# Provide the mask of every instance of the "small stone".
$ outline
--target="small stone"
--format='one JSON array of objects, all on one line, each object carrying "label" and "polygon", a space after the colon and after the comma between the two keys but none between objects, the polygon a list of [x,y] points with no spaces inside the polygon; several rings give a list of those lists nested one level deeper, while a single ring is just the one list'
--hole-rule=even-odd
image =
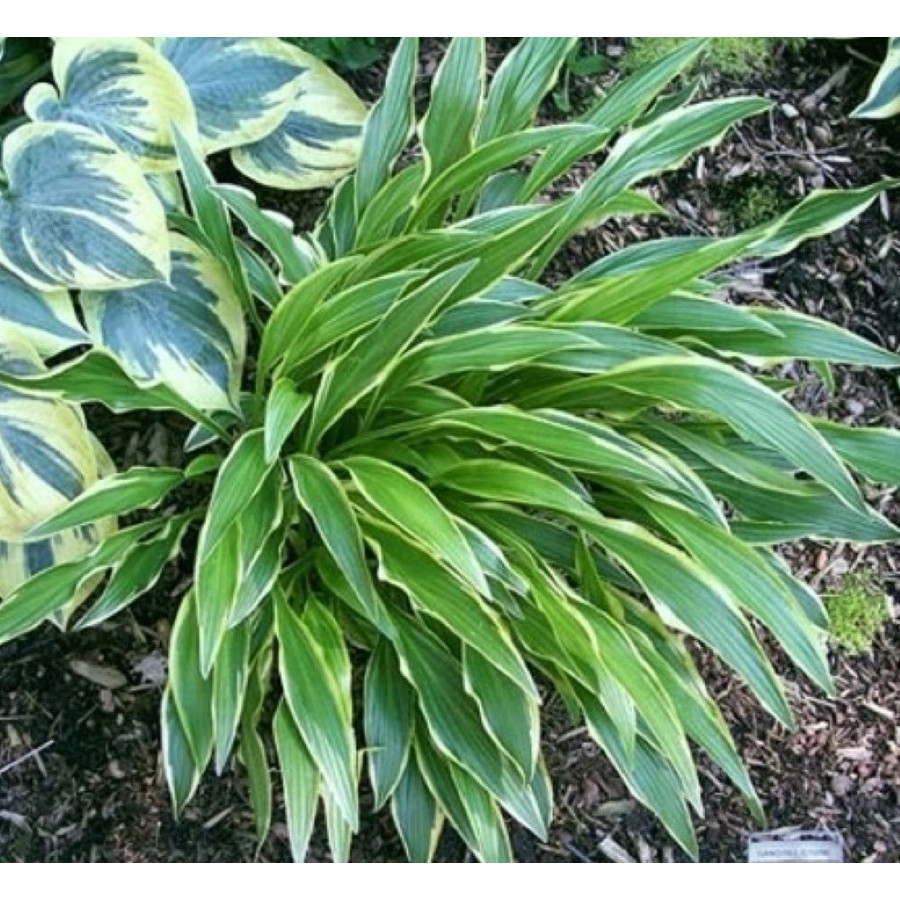
[{"label": "small stone", "polygon": [[864,414],[865,410],[865,405],[857,399],[848,399],[846,404],[848,412],[854,416],[860,416]]},{"label": "small stone", "polygon": [[829,143],[831,139],[831,134],[828,128],[821,125],[815,125],[810,130],[810,134],[814,142],[819,145],[825,145]]},{"label": "small stone", "polygon": [[115,759],[110,761],[108,768],[109,773],[111,777],[121,780],[125,777],[125,773],[120,763]]},{"label": "small stone", "polygon": [[814,161],[806,158],[799,158],[794,161],[794,167],[799,173],[810,175],[818,173],[818,167]]},{"label": "small stone", "polygon": [[784,115],[789,119],[793,119],[799,117],[799,112],[796,107],[789,103],[782,103],[779,108]]},{"label": "small stone", "polygon": [[831,778],[831,789],[835,796],[840,797],[844,796],[849,793],[853,785],[852,779],[848,776],[844,774],[837,774]]}]

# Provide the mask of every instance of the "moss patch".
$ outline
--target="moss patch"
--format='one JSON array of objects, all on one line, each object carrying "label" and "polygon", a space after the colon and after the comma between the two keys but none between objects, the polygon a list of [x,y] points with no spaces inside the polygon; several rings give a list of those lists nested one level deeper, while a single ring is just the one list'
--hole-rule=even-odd
[{"label": "moss patch", "polygon": [[[695,68],[704,71],[733,76],[744,76],[755,70],[765,69],[770,65],[775,51],[782,47],[796,47],[805,39],[799,38],[722,37],[711,39]],[[634,38],[623,60],[622,68],[626,71],[634,71],[654,62],[684,42],[687,38],[663,37]]]},{"label": "moss patch", "polygon": [[870,574],[858,573],[847,577],[839,590],[825,597],[825,603],[831,622],[830,632],[831,642],[852,655],[858,655],[869,652],[878,633],[889,617],[885,596],[878,588]]}]

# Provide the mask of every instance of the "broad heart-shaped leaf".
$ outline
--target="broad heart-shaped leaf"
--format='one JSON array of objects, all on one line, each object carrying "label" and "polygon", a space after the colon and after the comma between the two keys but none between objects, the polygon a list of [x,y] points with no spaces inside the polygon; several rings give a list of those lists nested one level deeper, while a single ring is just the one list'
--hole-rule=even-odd
[{"label": "broad heart-shaped leaf", "polygon": [[197,129],[194,108],[184,82],[169,62],[145,40],[132,37],[113,38],[59,38],[54,45],[53,72],[58,90],[46,82],[33,86],[25,100],[26,113],[34,120],[68,122],[84,126],[107,136],[123,151],[135,159],[148,171],[170,171],[178,167],[174,146],[173,125],[197,140]]},{"label": "broad heart-shaped leaf", "polygon": [[[25,393],[0,386],[0,540],[21,541],[32,526],[64,507],[98,478],[98,463],[91,437],[77,408],[59,400]],[[22,342],[0,339],[0,371],[26,374],[43,370],[43,365],[32,349]]]},{"label": "broad heart-shaped leaf", "polygon": [[196,111],[201,142],[205,152],[210,153],[259,140],[280,124],[296,97],[299,78],[307,69],[294,47],[276,38],[210,37],[167,37],[157,39],[157,47],[179,73],[186,84]]},{"label": "broad heart-shaped leaf", "polygon": [[120,288],[169,277],[169,241],[162,204],[146,181],[138,165],[104,136],[78,125],[41,122],[24,125],[12,133],[3,144],[3,169],[7,175],[8,189],[0,194],[0,262],[37,288],[50,289],[62,286],[90,290]]},{"label": "broad heart-shaped leaf", "polygon": [[183,235],[172,234],[172,271],[170,284],[158,281],[129,289],[82,293],[81,301],[88,330],[95,341],[113,355],[136,382],[146,386],[166,385],[193,406],[204,410],[235,409],[246,339],[242,306],[222,263],[207,250]]},{"label": "broad heart-shaped leaf", "polygon": [[293,57],[305,69],[298,83],[298,93],[287,115],[275,129],[259,141],[232,150],[232,161],[239,171],[261,184],[289,190],[305,190],[332,186],[355,167],[360,154],[362,125],[367,115],[366,107],[347,84],[316,58],[296,48]]},{"label": "broad heart-shaped leaf", "polygon": [[[0,601],[8,597],[21,585],[34,575],[66,562],[81,560],[97,547],[100,542],[116,530],[117,522],[116,517],[108,516],[91,522],[61,531],[49,537],[20,541],[0,541]],[[59,624],[64,624],[77,606],[90,595],[96,586],[100,575],[87,579],[75,588],[68,603],[52,615]],[[90,434],[91,441],[96,463],[96,478],[102,478],[114,472],[114,465],[102,445]]]},{"label": "broad heart-shaped leaf", "polygon": [[17,333],[39,353],[49,356],[75,345],[88,342],[88,338],[78,321],[69,294],[61,290],[40,290],[27,283],[14,274],[0,267],[0,334]]}]

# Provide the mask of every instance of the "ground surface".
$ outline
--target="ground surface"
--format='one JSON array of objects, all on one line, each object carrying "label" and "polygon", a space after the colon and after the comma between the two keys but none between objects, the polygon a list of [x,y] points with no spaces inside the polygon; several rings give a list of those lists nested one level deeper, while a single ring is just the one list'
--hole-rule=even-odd
[{"label": "ground surface", "polygon": [[[243,779],[235,772],[207,780],[180,822],[173,821],[159,767],[157,715],[169,624],[185,576],[175,568],[153,596],[99,631],[61,636],[49,627],[0,650],[0,861],[275,861],[289,858],[284,827],[278,823],[264,846],[257,849]],[[894,613],[869,657],[833,656],[839,696],[831,701],[816,692],[775,654],[787,679],[800,726],[792,735],[777,727],[714,661],[701,655],[703,669],[746,756],[772,827],[823,825],[842,831],[852,860],[900,861],[900,549],[805,544],[784,549],[794,568],[823,590],[835,589],[849,571],[871,571]],[[737,81],[713,76],[704,90],[709,96],[752,91],[775,100],[773,111],[734,133],[722,146],[654,188],[655,196],[674,214],[670,222],[640,221],[580,237],[559,261],[557,273],[572,270],[625,242],[663,233],[725,233],[754,223],[815,187],[859,185],[900,171],[898,127],[879,128],[846,119],[875,71],[842,47],[817,44],[775,60],[771,73]],[[822,315],[896,351],[900,345],[900,199],[896,194],[838,234],[748,274],[746,296]],[[571,727],[558,700],[545,698],[545,749],[557,792],[557,821],[546,845],[515,831],[516,857],[523,861],[669,860],[682,858],[653,818],[629,801],[621,784],[581,729]],[[895,376],[841,370],[832,395],[806,375],[796,402],[846,422],[900,425],[900,397]],[[704,765],[705,820],[698,823],[702,860],[741,861],[752,822],[733,790]],[[98,417],[95,425],[118,462],[161,461],[178,452],[179,436],[166,422]],[[392,861],[403,857],[386,816],[368,816],[355,845],[353,859]],[[871,498],[890,518],[900,522],[897,494],[885,489]],[[460,842],[445,834],[438,857],[447,862],[467,859]],[[365,92],[375,95],[384,70],[377,68],[357,80]],[[314,214],[316,204],[306,197],[280,204],[292,213]],[[573,83],[574,103],[590,98],[592,84]],[[327,860],[324,840],[317,839],[311,858]],[[619,39],[599,39],[601,47],[620,48]],[[284,822],[279,797],[274,821]]]}]

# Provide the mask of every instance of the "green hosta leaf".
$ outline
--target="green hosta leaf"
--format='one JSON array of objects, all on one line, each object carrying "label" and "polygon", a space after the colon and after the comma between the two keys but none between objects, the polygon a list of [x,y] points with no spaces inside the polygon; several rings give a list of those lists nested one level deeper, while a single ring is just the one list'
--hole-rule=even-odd
[{"label": "green hosta leaf", "polygon": [[[616,85],[594,108],[583,117],[583,121],[604,129],[607,141],[618,129],[631,123],[647,109],[662,89],[681,71],[695,59],[705,44],[705,38],[686,42],[671,53]],[[518,199],[520,203],[530,200],[555,179],[566,172],[573,162],[588,152],[580,142],[572,141],[569,145],[552,149],[534,166]]]},{"label": "green hosta leaf", "polygon": [[[398,634],[397,650],[403,672],[415,689],[430,739],[443,754],[470,774],[504,806],[508,812],[541,837],[546,833],[546,818],[532,786],[525,783],[494,741],[482,728],[476,703],[464,693],[461,665],[423,626],[398,617],[395,621]],[[436,765],[426,765],[421,743],[416,740],[417,755],[430,788],[460,832],[472,844],[466,829],[467,816],[452,808],[450,793],[436,786]]]},{"label": "green hosta leaf", "polygon": [[428,168],[428,177],[432,178],[452,164],[469,153],[472,145],[472,134],[481,105],[485,73],[485,47],[483,38],[461,37],[453,39],[433,79],[429,109],[421,124],[421,135]]},{"label": "green hosta leaf", "polygon": [[361,533],[352,509],[339,482],[328,468],[312,457],[298,455],[290,458],[288,464],[296,496],[300,504],[311,518],[322,541],[362,606],[375,623],[385,622],[381,606],[373,585],[364,554]]},{"label": "green hosta leaf", "polygon": [[259,140],[234,149],[231,154],[235,167],[245,175],[262,184],[288,190],[305,190],[332,186],[355,167],[360,154],[362,125],[367,115],[366,107],[347,84],[313,56],[295,48],[293,58],[304,70],[297,83],[297,94],[286,116],[277,127]]},{"label": "green hosta leaf", "polygon": [[272,784],[266,748],[257,728],[268,682],[271,654],[266,649],[256,660],[251,670],[241,715],[240,755],[247,772],[249,796],[254,815],[258,843],[261,845],[268,833],[271,824],[272,806]]},{"label": "green hosta leaf", "polygon": [[545,94],[553,87],[560,69],[577,39],[564,37],[537,38],[529,37],[522,40],[512,53],[508,54],[493,76],[476,133],[476,144],[480,145],[498,136],[521,130],[530,125]]},{"label": "green hosta leaf", "polygon": [[[197,613],[200,623],[200,664],[204,677],[209,677],[229,625],[240,587],[242,570],[240,523],[235,522],[209,552],[201,557],[199,553],[195,562],[195,584]],[[205,534],[201,531],[201,544]]]},{"label": "green hosta leaf", "polygon": [[404,37],[400,42],[392,58],[382,95],[370,112],[363,129],[362,148],[357,172],[354,180],[356,215],[361,215],[391,174],[392,167],[407,143],[414,127],[414,87],[417,64],[418,38]]},{"label": "green hosta leaf", "polygon": [[900,38],[894,37],[889,39],[887,55],[872,84],[865,101],[854,109],[850,116],[857,118],[882,119],[900,114]]},{"label": "green hosta leaf", "polygon": [[58,365],[49,370],[35,366],[27,369],[14,370],[0,365],[0,385],[5,384],[27,391],[34,391],[61,398],[73,403],[97,402],[116,412],[138,410],[173,410],[202,425],[208,432],[210,441],[226,435],[224,429],[213,419],[190,405],[170,389],[162,385],[151,388],[140,388],[113,358],[104,352],[91,350],[70,362]]},{"label": "green hosta leaf", "polygon": [[75,626],[79,630],[94,626],[112,617],[151,589],[158,581],[165,566],[177,556],[187,527],[194,518],[191,513],[168,520],[158,534],[135,546],[116,564],[104,589],[97,600]]},{"label": "green hosta leaf", "polygon": [[384,184],[369,204],[360,219],[354,246],[358,248],[372,245],[395,236],[405,226],[415,198],[421,188],[426,175],[424,163],[420,161],[411,165],[397,173]]},{"label": "green hosta leaf", "polygon": [[[21,541],[32,527],[60,510],[97,480],[98,464],[91,436],[78,409],[66,403],[43,396],[32,395],[0,386],[0,540]],[[26,375],[40,372],[44,368],[39,358],[29,346],[19,340],[0,340],[0,371]]]},{"label": "green hosta leaf", "polygon": [[201,671],[200,659],[202,622],[198,620],[197,606],[192,591],[182,602],[172,630],[169,655],[169,687],[198,772],[202,773],[209,761],[214,746],[213,713],[213,684]]},{"label": "green hosta leaf", "polygon": [[462,805],[466,812],[474,840],[473,849],[482,863],[512,863],[513,859],[509,838],[499,807],[491,795],[470,775],[463,769],[450,764],[448,768]]},{"label": "green hosta leaf", "polygon": [[568,202],[566,217],[557,228],[555,234],[532,267],[534,272],[540,272],[559,248],[591,213],[637,181],[678,166],[694,152],[705,146],[715,145],[735,122],[767,110],[769,103],[755,98],[735,97],[710,101],[675,110],[629,132],[619,139],[598,171],[587,180]]},{"label": "green hosta leaf", "polygon": [[232,628],[225,633],[214,666],[212,676],[212,709],[216,772],[221,774],[229,757],[236,735],[241,715],[245,692],[250,674],[250,629],[245,623]]},{"label": "green hosta leaf", "polygon": [[391,798],[391,809],[393,818],[408,858],[413,863],[429,863],[434,855],[442,824],[442,816],[438,809],[434,796],[423,778],[415,757],[411,752],[401,778]]},{"label": "green hosta leaf", "polygon": [[312,311],[303,329],[286,349],[281,370],[295,377],[306,377],[325,365],[324,352],[340,342],[355,338],[364,328],[377,324],[407,287],[422,274],[413,269],[387,275],[347,288]]},{"label": "green hosta leaf", "polygon": [[[719,416],[745,439],[760,446],[774,449],[802,469],[813,475],[849,505],[863,512],[865,506],[857,486],[830,447],[801,416],[780,397],[747,375],[723,364],[697,358],[657,358],[625,364],[606,373],[585,379],[570,392],[565,388],[536,396],[539,402],[559,403],[566,408],[572,399],[576,407],[582,404],[574,395],[582,391],[585,398],[593,386],[595,398],[599,398],[598,388],[605,386],[644,396],[649,396],[677,407]],[[596,399],[589,407],[599,405]]]},{"label": "green hosta leaf", "polygon": [[199,784],[201,774],[195,762],[181,717],[173,698],[171,688],[167,688],[163,695],[161,713],[161,739],[163,754],[163,765],[175,815],[178,815],[194,794]]},{"label": "green hosta leaf", "polygon": [[180,76],[152,46],[140,38],[61,38],[54,43],[53,72],[58,90],[48,83],[33,86],[25,99],[25,110],[33,120],[67,122],[84,126],[107,136],[124,152],[138,161],[145,170],[162,171],[177,168],[172,125],[196,140],[196,118],[190,96]]},{"label": "green hosta leaf", "polygon": [[280,767],[285,798],[285,806],[292,857],[298,863],[304,863],[313,827],[321,782],[318,768],[310,755],[292,718],[286,702],[282,701],[279,705],[273,720],[273,729]]},{"label": "green hosta leaf", "polygon": [[[106,526],[100,525],[81,533],[78,557],[38,571],[26,581],[18,585],[0,606],[0,644],[25,633],[49,616],[55,615],[90,591],[90,583],[110,567],[115,565],[140,539],[159,528],[159,523],[154,521],[125,529],[105,536]],[[47,557],[45,550],[43,560],[50,562]]]},{"label": "green hosta leaf", "polygon": [[401,469],[380,460],[369,457],[352,457],[341,461],[341,465],[349,471],[358,490],[378,512],[434,557],[448,565],[480,594],[489,595],[489,590],[485,575],[475,554],[452,517],[428,489]]},{"label": "green hosta leaf", "polygon": [[264,455],[264,435],[261,428],[246,433],[239,438],[219,470],[213,490],[208,511],[198,543],[197,557],[201,560],[212,551],[237,520],[249,500],[262,485],[272,468],[272,464],[266,463]]},{"label": "green hosta leaf", "polygon": [[300,51],[277,38],[201,37],[157,38],[157,48],[183,78],[196,111],[202,145],[206,153],[246,144],[260,139],[277,127],[287,114],[295,98],[306,67],[297,55]]},{"label": "green hosta leaf", "polygon": [[150,386],[164,384],[200,410],[235,409],[246,338],[241,300],[235,293],[226,270],[211,253],[187,238],[173,233],[171,284],[156,282],[131,289],[84,293],[81,298],[88,329],[98,345],[106,348],[138,383]]},{"label": "green hosta leaf", "polygon": [[900,179],[887,179],[858,189],[842,190],[817,190],[782,216],[771,223],[752,230],[758,234],[758,239],[752,248],[753,255],[771,257],[785,254],[807,239],[826,235],[845,225],[865,210],[882,192],[900,185]]},{"label": "green hosta leaf", "polygon": [[822,420],[813,420],[813,425],[847,464],[871,481],[893,485],[900,484],[900,432],[890,428],[858,427],[851,427]]},{"label": "green hosta leaf", "polygon": [[27,37],[0,37],[0,108],[5,108],[20,97],[25,90],[33,83],[46,75],[50,71],[49,56],[49,49],[45,38]]},{"label": "green hosta leaf", "polygon": [[537,692],[527,668],[497,616],[476,593],[462,584],[446,569],[425,551],[390,528],[374,520],[366,520],[365,525],[366,536],[372,543],[379,557],[381,578],[395,585],[406,593],[415,607],[438,620],[464,643],[475,648],[533,699],[537,697]]},{"label": "green hosta leaf", "polygon": [[667,253],[659,261],[645,260],[645,265],[637,270],[601,278],[586,284],[584,288],[569,299],[564,295],[547,300],[551,321],[568,322],[596,321],[623,324],[665,298],[674,291],[688,285],[695,279],[739,257],[752,240],[744,234],[737,237],[711,241],[700,247],[689,245],[683,255],[678,256]]},{"label": "green hosta leaf", "polygon": [[698,850],[689,813],[684,799],[681,795],[676,777],[667,764],[664,757],[642,738],[638,740],[633,761],[625,754],[611,721],[594,699],[580,691],[579,696],[585,714],[585,722],[593,739],[604,749],[634,796],[657,814],[670,833],[693,858],[697,858]]},{"label": "green hosta leaf", "polygon": [[[765,363],[797,358],[882,368],[900,367],[900,356],[833,324],[792,311],[751,308],[752,314],[771,329],[768,334],[731,330],[713,335],[704,335],[700,338],[718,352],[729,356],[733,355]],[[689,325],[686,330],[689,334],[692,329]]]},{"label": "green hosta leaf", "polygon": [[331,293],[336,293],[349,272],[355,268],[359,261],[359,257],[349,257],[331,263],[316,270],[296,284],[284,298],[264,328],[257,366],[264,372],[269,372],[288,348],[307,327],[310,317],[321,303],[325,301]]},{"label": "green hosta leaf", "polygon": [[346,409],[375,388],[384,380],[391,365],[427,324],[448,302],[453,293],[476,268],[476,263],[467,261],[438,275],[399,299],[381,321],[364,340],[361,347],[353,347],[335,363],[326,368],[323,383],[315,398],[307,442],[312,447]]},{"label": "green hosta leaf", "polygon": [[326,829],[333,862],[337,864],[349,863],[353,830],[343,817],[341,812],[327,786],[324,782],[321,787],[321,791],[326,822]]},{"label": "green hosta leaf", "polygon": [[310,394],[299,394],[290,380],[282,378],[277,380],[273,386],[266,403],[264,430],[264,456],[267,464],[274,464],[283,446],[311,401]]},{"label": "green hosta leaf", "polygon": [[702,341],[707,332],[748,331],[756,336],[760,334],[780,336],[777,328],[745,307],[734,306],[716,299],[683,291],[678,291],[640,313],[629,322],[631,326],[643,332],[657,333],[675,340],[697,333]]},{"label": "green hosta leaf", "polygon": [[49,517],[29,531],[29,538],[44,537],[63,530],[88,524],[103,517],[156,507],[184,479],[181,470],[172,468],[134,467],[125,472],[108,476],[97,481],[72,500],[65,508]]},{"label": "green hosta leaf", "polygon": [[370,779],[374,793],[374,809],[380,809],[392,795],[410,762],[410,749],[413,732],[414,699],[409,686],[402,676],[395,651],[387,641],[382,640],[376,645],[366,670],[364,689],[364,723]]},{"label": "green hosta leaf", "polygon": [[46,356],[52,355],[76,345],[88,342],[88,337],[79,323],[69,293],[58,290],[42,290],[34,287],[0,266],[0,339],[19,336],[39,353]]},{"label": "green hosta leaf", "polygon": [[826,692],[833,692],[833,685],[829,674],[822,638],[806,625],[802,609],[797,606],[792,595],[785,588],[781,580],[754,550],[721,529],[673,507],[657,504],[650,507],[651,514],[680,541],[687,551],[702,565],[710,571],[716,571],[719,579],[739,604],[765,624],[799,667]]},{"label": "green hosta leaf", "polygon": [[529,781],[533,778],[538,757],[540,730],[537,702],[487,660],[483,655],[468,645],[463,646],[463,672],[467,692],[477,701],[484,727],[519,769],[524,780]]},{"label": "green hosta leaf", "polygon": [[[551,147],[556,143],[577,138],[586,140],[598,132],[590,126],[575,124],[566,124],[540,127],[497,137],[447,167],[433,180],[429,182],[418,201],[409,227],[423,226],[456,194],[476,189],[494,174],[518,162],[536,151]],[[463,222],[462,227],[468,227],[471,223]]]},{"label": "green hosta leaf", "polygon": [[0,262],[35,287],[48,290],[62,286],[92,290],[119,288],[165,278],[169,275],[169,243],[163,208],[137,166],[105,137],[80,126],[57,123],[33,123],[19,128],[3,142],[3,165],[10,188],[0,194]]},{"label": "green hosta leaf", "polygon": [[356,778],[356,750],[347,698],[341,688],[341,673],[331,666],[327,648],[322,648],[305,622],[300,621],[283,600],[276,605],[276,633],[280,647],[279,665],[286,702],[295,725],[325,782],[329,787],[342,814],[355,831],[358,826],[358,808]]},{"label": "green hosta leaf", "polygon": [[295,284],[315,270],[321,261],[315,249],[310,242],[294,233],[294,223],[281,213],[268,209],[260,209],[252,192],[236,185],[215,185],[212,190],[245,225],[250,235],[271,253],[278,265],[280,278],[287,284]]}]

